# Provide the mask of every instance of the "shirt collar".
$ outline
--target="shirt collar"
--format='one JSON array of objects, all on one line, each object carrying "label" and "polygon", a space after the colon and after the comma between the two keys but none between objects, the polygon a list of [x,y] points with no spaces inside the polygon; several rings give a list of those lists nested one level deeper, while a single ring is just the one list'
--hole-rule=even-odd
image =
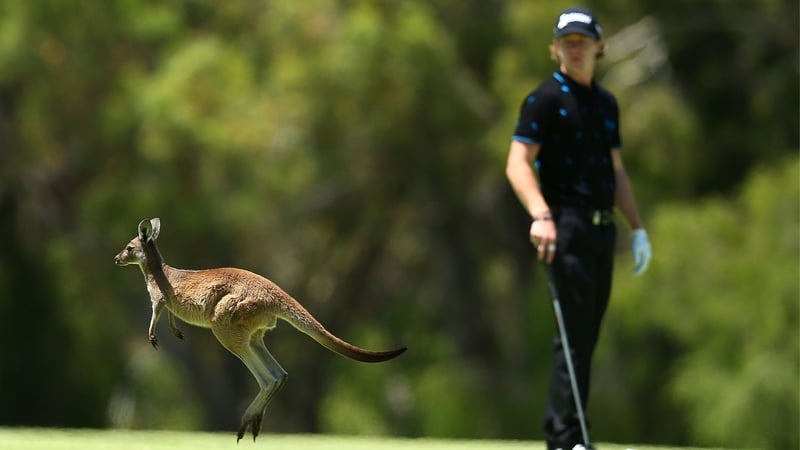
[{"label": "shirt collar", "polygon": [[596,87],[596,83],[592,79],[592,85],[588,87],[577,82],[564,73],[558,70],[553,73],[553,77],[563,86],[567,86],[571,89],[581,89],[585,91],[594,91]]}]

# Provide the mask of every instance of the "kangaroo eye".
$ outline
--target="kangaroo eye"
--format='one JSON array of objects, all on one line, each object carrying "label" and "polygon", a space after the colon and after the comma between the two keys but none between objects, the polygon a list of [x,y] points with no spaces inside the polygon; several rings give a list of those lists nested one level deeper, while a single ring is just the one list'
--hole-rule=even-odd
[{"label": "kangaroo eye", "polygon": [[125,249],[128,251],[132,251],[133,249],[133,247],[131,246],[129,246]]}]

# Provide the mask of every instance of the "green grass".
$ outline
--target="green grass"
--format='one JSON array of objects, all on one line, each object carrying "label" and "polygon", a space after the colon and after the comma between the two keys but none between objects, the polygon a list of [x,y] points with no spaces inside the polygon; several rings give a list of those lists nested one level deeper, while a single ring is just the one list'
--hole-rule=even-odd
[{"label": "green grass", "polygon": [[[434,450],[545,450],[545,443],[530,441],[464,440],[419,439],[308,435],[280,435],[262,434],[254,444],[251,438],[245,438],[237,446],[235,433],[222,433],[158,431],[24,428],[0,428],[0,450],[171,450],[190,449],[195,450],[216,449],[323,450],[407,450],[411,449]],[[603,444],[599,443],[600,450],[625,450],[629,447],[639,450],[664,450],[670,447]]]}]

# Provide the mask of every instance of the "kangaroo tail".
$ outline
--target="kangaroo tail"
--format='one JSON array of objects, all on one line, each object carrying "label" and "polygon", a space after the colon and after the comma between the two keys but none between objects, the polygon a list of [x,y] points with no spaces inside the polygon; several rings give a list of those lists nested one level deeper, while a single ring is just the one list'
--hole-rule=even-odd
[{"label": "kangaroo tail", "polygon": [[364,349],[349,343],[339,338],[331,333],[304,308],[298,302],[292,302],[292,306],[286,305],[281,318],[287,321],[297,329],[310,337],[326,348],[341,355],[357,361],[372,363],[387,361],[396,357],[406,351],[406,347],[396,349],[387,351],[375,351]]}]

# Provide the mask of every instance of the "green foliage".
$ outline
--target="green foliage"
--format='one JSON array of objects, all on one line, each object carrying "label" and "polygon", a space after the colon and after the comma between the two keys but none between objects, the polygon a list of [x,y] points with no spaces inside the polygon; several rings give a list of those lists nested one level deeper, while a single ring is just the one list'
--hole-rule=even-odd
[{"label": "green foliage", "polygon": [[612,339],[644,333],[665,336],[675,354],[672,365],[662,366],[655,360],[652,368],[672,372],[668,383],[655,392],[642,392],[642,395],[664,395],[687,413],[686,422],[692,441],[707,445],[739,445],[756,448],[792,448],[798,445],[798,375],[800,371],[800,347],[797,275],[800,271],[797,256],[800,251],[800,194],[791,188],[800,180],[798,158],[786,159],[780,168],[756,170],[735,199],[710,199],[696,205],[671,205],[659,207],[651,226],[656,259],[646,281],[634,282],[620,276],[617,285],[618,300],[627,317]]},{"label": "green foliage", "polygon": [[[547,50],[555,15],[571,3],[514,0],[237,2],[117,0],[82,8],[57,0],[0,3],[0,399],[0,423],[43,426],[110,426],[233,429],[256,386],[245,368],[204,330],[185,330],[187,343],[164,338],[164,355],[131,351],[145,344],[149,306],[139,273],[114,267],[110,258],[133,236],[139,219],[162,217],[161,248],[168,263],[184,269],[236,265],[267,275],[303,302],[329,329],[366,348],[408,345],[409,353],[387,364],[366,367],[334,356],[283,326],[267,337],[269,346],[292,376],[265,417],[264,430],[419,436],[539,439],[553,333],[550,306],[526,236],[528,223],[502,175],[510,136],[521,98],[555,69]],[[797,150],[797,85],[796,4],[779,0],[729,7],[725,1],[708,2],[699,12],[694,2],[616,0],[590,3],[601,15],[609,46],[598,77],[620,98],[626,161],[652,237],[656,260],[645,278],[629,278],[629,253],[621,253],[615,295],[597,359],[590,414],[599,440],[787,448],[797,444],[797,258],[798,200]],[[645,33],[628,46],[622,36],[644,22]]]},{"label": "green foliage", "polygon": [[[679,401],[690,406],[693,433],[700,442],[708,444],[738,442],[748,447],[769,448],[791,448],[799,445],[796,425],[800,420],[797,377],[800,372],[800,347],[797,276],[800,271],[797,262],[800,246],[797,231],[800,227],[800,197],[796,191],[786,190],[800,179],[797,158],[786,161],[783,170],[758,171],[745,186],[740,200],[726,209],[710,206],[698,217],[716,237],[704,245],[694,246],[700,268],[718,264],[716,272],[702,276],[707,291],[713,293],[708,299],[686,293],[686,300],[702,305],[677,331],[687,347],[697,348],[685,357],[674,383],[674,391]],[[717,412],[713,420],[705,412],[710,408]],[[683,235],[691,243],[691,235]]]},{"label": "green foliage", "polygon": [[127,429],[143,429],[164,428],[176,430],[196,429],[201,425],[199,410],[197,402],[184,381],[191,376],[186,369],[163,352],[154,352],[146,343],[142,343],[132,354],[127,364],[124,380],[116,389],[109,401],[109,419],[111,427]]}]

